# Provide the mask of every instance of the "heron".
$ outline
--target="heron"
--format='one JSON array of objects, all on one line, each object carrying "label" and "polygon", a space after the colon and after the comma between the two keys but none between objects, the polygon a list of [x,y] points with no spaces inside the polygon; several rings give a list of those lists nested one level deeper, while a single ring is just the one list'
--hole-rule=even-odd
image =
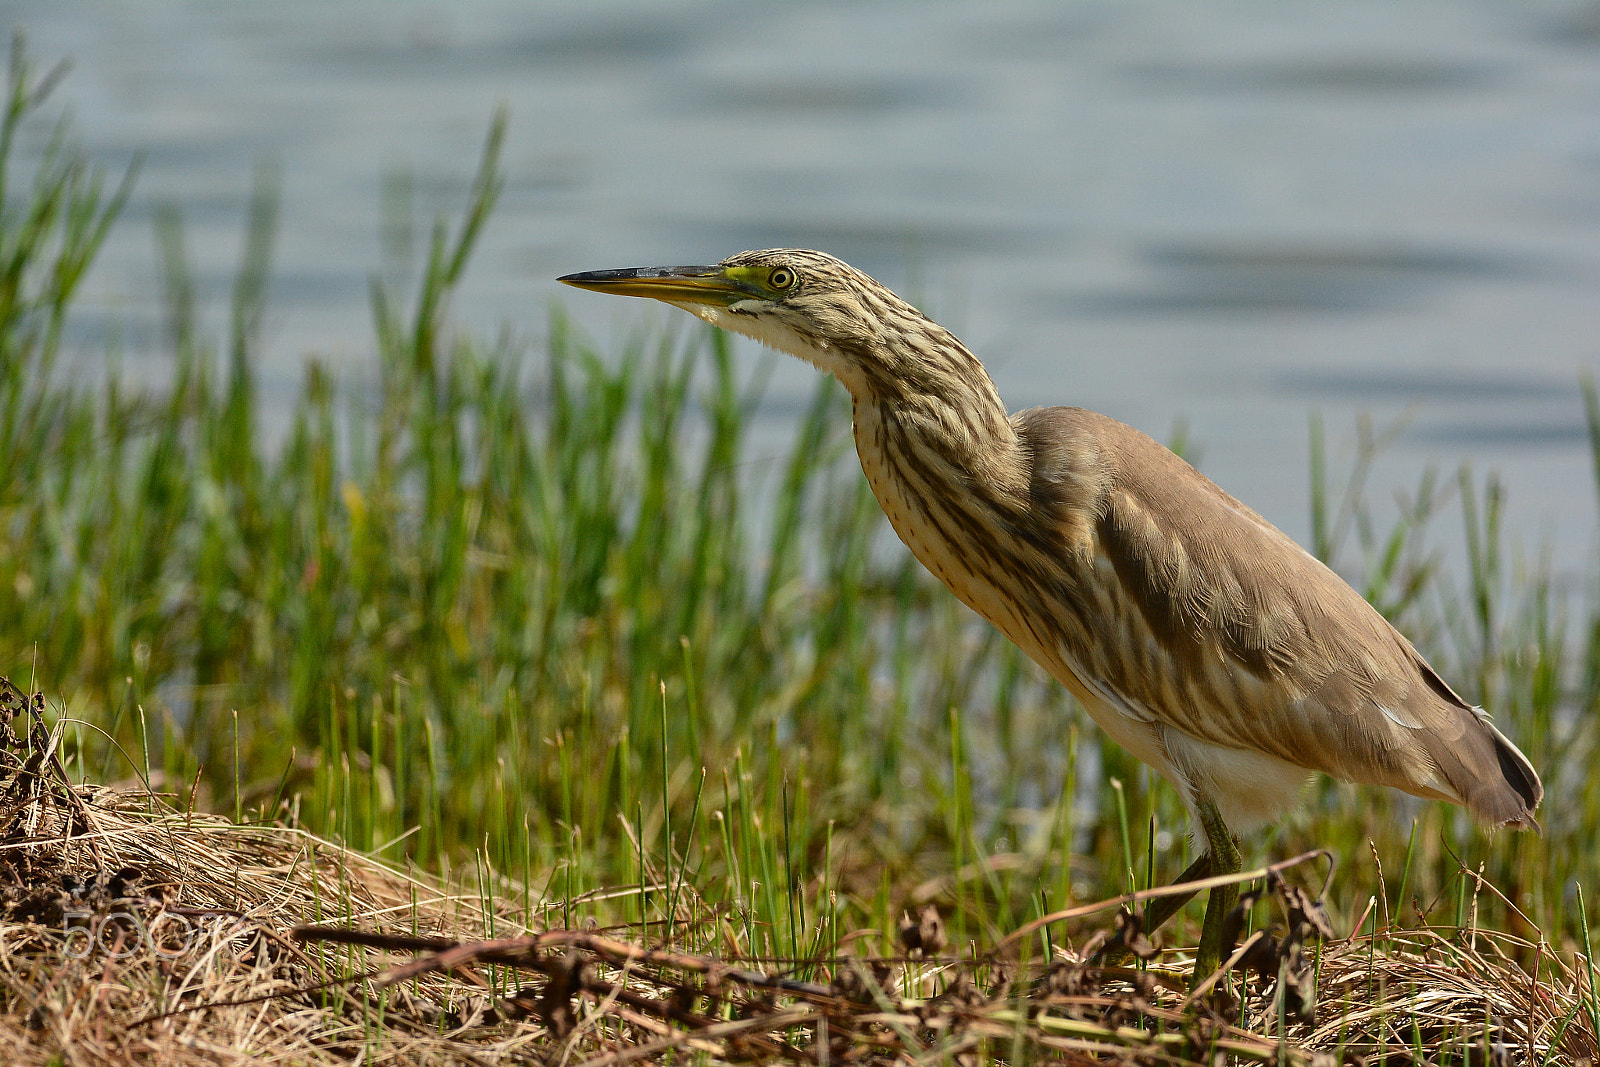
[{"label": "heron", "polygon": [[[713,265],[611,269],[566,275],[558,280],[587,290],[656,299],[803,360],[838,379],[851,396],[854,438],[862,469],[890,524],[923,566],[1071,692],[1104,733],[1171,783],[1182,798],[1204,848],[1179,881],[1240,872],[1239,836],[1271,822],[1295,805],[1313,773],[1461,805],[1487,826],[1533,828],[1544,787],[1530,762],[1483,711],[1460,697],[1400,632],[1328,566],[1156,440],[1110,417],[1076,407],[1035,408],[1009,414],[981,361],[954,335],[865,273],[828,254],[800,249],[745,251]],[[1237,900],[1236,883],[1210,889],[1192,981],[1219,967],[1225,917]]]}]

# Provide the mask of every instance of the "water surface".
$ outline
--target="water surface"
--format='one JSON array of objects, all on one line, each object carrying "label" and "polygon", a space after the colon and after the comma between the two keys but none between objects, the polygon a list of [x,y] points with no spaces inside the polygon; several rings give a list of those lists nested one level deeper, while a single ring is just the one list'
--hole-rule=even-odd
[{"label": "water surface", "polygon": [[[570,270],[715,260],[742,248],[794,244],[832,251],[918,299],[982,354],[1012,407],[1066,402],[1100,409],[1163,438],[1182,423],[1206,473],[1304,540],[1307,414],[1319,411],[1346,457],[1357,412],[1411,420],[1373,479],[1379,497],[1412,484],[1428,465],[1500,471],[1511,488],[1511,529],[1529,552],[1549,540],[1562,570],[1580,572],[1594,553],[1595,504],[1576,379],[1600,358],[1600,11],[1594,4],[1432,3],[782,3],[212,2],[11,0],[7,22],[24,29],[41,64],[70,56],[76,68],[58,92],[93,157],[113,170],[146,153],[135,202],[92,277],[74,338],[89,361],[113,334],[132,373],[160,375],[160,298],[149,219],[156,204],[181,208],[211,325],[221,332],[254,167],[267,159],[281,172],[283,204],[261,373],[271,404],[287,405],[309,353],[357,380],[371,368],[367,281],[379,264],[384,175],[409,172],[423,218],[460,205],[495,104],[509,106],[508,184],[454,309],[456,321],[485,337],[505,326],[537,342],[554,299],[602,342],[621,338],[669,311],[561,290],[551,279]],[[778,450],[813,372],[786,360],[776,376],[761,447]]]}]

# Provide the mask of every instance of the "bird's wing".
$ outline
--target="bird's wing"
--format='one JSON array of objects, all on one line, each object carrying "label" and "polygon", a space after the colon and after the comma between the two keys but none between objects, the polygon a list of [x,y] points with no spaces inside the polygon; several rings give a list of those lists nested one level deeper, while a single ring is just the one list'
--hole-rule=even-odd
[{"label": "bird's wing", "polygon": [[[1035,505],[1055,507],[1067,603],[1078,603],[1081,620],[1063,620],[1061,639],[1082,680],[1112,694],[1126,711],[1211,744],[1259,752],[1343,778],[1471,803],[1474,779],[1504,781],[1498,733],[1437,676],[1407,640],[1345,582],[1280,531],[1149,437],[1109,418],[1076,408],[1024,412],[1013,420],[1021,438],[1035,447]],[[1515,821],[1517,802],[1494,805],[1482,815]],[[1051,484],[1069,479],[1092,492],[1052,493]]]}]

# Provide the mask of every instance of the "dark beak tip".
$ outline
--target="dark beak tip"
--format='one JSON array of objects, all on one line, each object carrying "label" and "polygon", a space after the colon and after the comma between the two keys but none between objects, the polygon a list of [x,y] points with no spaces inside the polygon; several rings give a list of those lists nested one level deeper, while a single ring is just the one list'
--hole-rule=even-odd
[{"label": "dark beak tip", "polygon": [[637,276],[639,269],[605,270],[578,272],[558,277],[557,281],[565,284],[574,285],[620,280]]}]

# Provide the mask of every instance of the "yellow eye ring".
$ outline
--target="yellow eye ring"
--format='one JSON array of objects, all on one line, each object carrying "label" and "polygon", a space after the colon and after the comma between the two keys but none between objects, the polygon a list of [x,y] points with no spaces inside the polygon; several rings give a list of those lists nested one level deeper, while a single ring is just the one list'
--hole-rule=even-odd
[{"label": "yellow eye ring", "polygon": [[787,268],[780,267],[772,270],[768,276],[767,283],[770,288],[776,291],[786,290],[793,287],[796,282],[796,278],[794,272]]}]

